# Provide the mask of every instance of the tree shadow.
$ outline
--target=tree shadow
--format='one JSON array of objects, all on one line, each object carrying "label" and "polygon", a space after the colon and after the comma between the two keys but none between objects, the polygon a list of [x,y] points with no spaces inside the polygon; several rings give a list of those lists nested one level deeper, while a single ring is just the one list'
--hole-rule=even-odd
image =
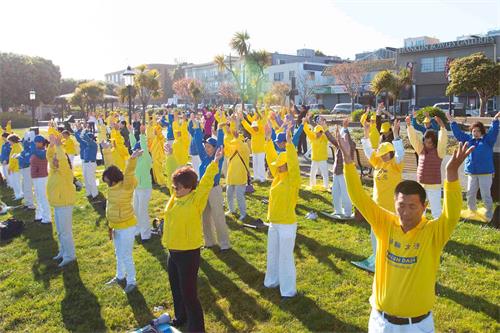
[{"label": "tree shadow", "polygon": [[226,276],[215,269],[207,262],[203,260],[199,266],[203,270],[211,285],[217,289],[222,297],[229,301],[229,309],[235,319],[244,321],[248,326],[245,330],[252,330],[259,322],[266,321],[270,318],[269,312],[258,304],[255,299],[246,293],[237,285]]},{"label": "tree shadow", "polygon": [[295,297],[283,303],[278,293],[274,290],[269,290],[263,286],[264,273],[258,270],[237,253],[233,250],[225,253],[213,252],[218,258],[226,263],[239,277],[246,284],[259,293],[262,297],[278,306],[284,311],[288,312],[299,320],[311,331],[325,331],[358,332],[363,331],[366,329],[341,321],[332,314],[322,309],[310,298],[300,293]]},{"label": "tree shadow", "polygon": [[449,299],[457,303],[470,310],[475,312],[479,312],[484,314],[491,318],[498,323],[500,316],[500,308],[499,306],[488,301],[481,297],[468,295],[437,283],[436,286],[436,292],[440,297],[444,297]]},{"label": "tree shadow", "polygon": [[223,310],[217,305],[218,298],[212,291],[208,280],[201,276],[198,276],[198,289],[200,301],[202,304],[203,311],[212,313],[217,321],[221,322],[227,329],[228,332],[237,332],[238,330],[225,315]]},{"label": "tree shadow", "polygon": [[88,290],[81,280],[78,263],[74,262],[64,268],[62,273],[65,292],[65,296],[61,303],[61,313],[64,325],[68,331],[75,332],[104,332],[107,330],[104,320],[101,315],[101,308],[96,296]]},{"label": "tree shadow", "polygon": [[154,314],[150,310],[146,302],[144,297],[138,288],[137,288],[126,295],[129,303],[131,307],[136,321],[139,327],[147,325],[151,320],[155,318]]},{"label": "tree shadow", "polygon": [[484,249],[472,244],[464,244],[451,240],[445,245],[444,251],[455,256],[460,258],[469,257],[474,261],[489,268],[490,269],[497,270],[498,266],[486,260],[489,260],[487,259],[496,260],[500,257],[498,254],[488,250]]},{"label": "tree shadow", "polygon": [[167,268],[167,264],[168,256],[166,250],[163,246],[161,242],[161,238],[159,236],[155,236],[153,235],[148,242],[144,243],[143,242],[143,247],[152,255],[156,258],[162,267],[166,272],[168,272]]}]

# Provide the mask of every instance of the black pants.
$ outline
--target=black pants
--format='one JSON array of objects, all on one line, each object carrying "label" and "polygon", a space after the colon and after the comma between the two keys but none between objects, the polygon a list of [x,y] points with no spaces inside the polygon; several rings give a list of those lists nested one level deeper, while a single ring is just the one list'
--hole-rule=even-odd
[{"label": "black pants", "polygon": [[181,323],[187,322],[187,332],[205,332],[203,312],[197,293],[197,276],[200,264],[200,249],[194,250],[180,251],[169,251],[168,264],[168,274],[173,298],[175,315],[176,320]]},{"label": "black pants", "polygon": [[306,134],[303,132],[302,132],[299,138],[298,150],[298,154],[305,154],[307,151],[307,141]]}]

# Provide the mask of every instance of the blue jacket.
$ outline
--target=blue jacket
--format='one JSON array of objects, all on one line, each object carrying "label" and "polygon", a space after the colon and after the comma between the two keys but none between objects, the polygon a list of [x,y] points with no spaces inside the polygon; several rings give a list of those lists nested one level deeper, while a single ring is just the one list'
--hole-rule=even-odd
[{"label": "blue jacket", "polygon": [[[210,156],[207,154],[203,145],[203,132],[201,128],[196,128],[195,133],[194,140],[196,143],[199,154],[200,160],[201,160],[201,164],[199,168],[199,178],[201,179],[210,163],[213,161],[215,156]],[[219,171],[214,178],[214,186],[219,185],[222,167],[224,158],[219,159]],[[217,148],[222,147],[224,140],[224,133],[222,129],[219,129],[217,133]]]},{"label": "blue jacket", "polygon": [[38,158],[42,160],[46,159],[46,150],[45,148],[41,149],[37,149],[35,143],[33,142],[31,142],[30,147],[30,156],[33,155],[37,156]]},{"label": "blue jacket", "polygon": [[95,162],[96,160],[97,152],[98,148],[97,144],[93,138],[89,137],[93,134],[86,132],[84,132],[81,136],[81,138],[85,144],[85,148],[83,156],[83,161],[86,162]]},{"label": "blue jacket", "polygon": [[[303,124],[300,124],[295,131],[295,132],[292,138],[292,142],[296,149],[298,146],[298,142],[299,144],[300,137],[303,131]],[[278,144],[274,143],[275,148],[278,153],[280,152],[284,152],[287,150],[285,149],[281,149],[276,145]],[[271,139],[274,141],[276,138],[276,134],[273,128],[272,130]]]},{"label": "blue jacket", "polygon": [[495,172],[493,160],[493,150],[499,131],[499,120],[494,120],[491,125],[487,133],[481,139],[474,139],[470,134],[464,133],[456,122],[451,122],[451,128],[454,135],[457,140],[463,143],[468,142],[469,146],[475,146],[474,151],[465,159],[465,173],[474,175],[485,174],[491,174]]},{"label": "blue jacket", "polygon": [[11,148],[11,146],[9,142],[7,140],[2,146],[0,157],[0,162],[2,163],[7,162],[8,164]]},{"label": "blue jacket", "polygon": [[174,120],[174,116],[173,114],[169,114],[168,117],[168,122],[165,117],[166,116],[162,116],[160,123],[163,127],[167,127],[167,140],[174,140],[173,128],[172,125]]},{"label": "blue jacket", "polygon": [[[424,135],[427,130],[428,129],[424,126],[426,125],[422,125],[417,122],[416,118],[412,117],[411,118],[411,123],[414,128],[414,129],[420,131]],[[439,132],[440,128],[440,127],[434,119],[431,119],[431,123],[430,129],[435,130],[433,131]]]},{"label": "blue jacket", "polygon": [[33,144],[35,143],[27,141],[23,140],[22,142],[23,146],[23,150],[19,155],[18,159],[19,163],[19,167],[22,169],[27,168],[30,166],[30,160],[32,153],[32,149],[31,145],[35,145]]},{"label": "blue jacket", "polygon": [[85,141],[82,140],[81,136],[82,130],[77,130],[74,134],[76,139],[78,142],[80,146],[80,158],[83,162],[84,160],[84,152],[85,154],[86,145]]},{"label": "blue jacket", "polygon": [[196,143],[194,139],[195,133],[195,131],[193,127],[193,122],[191,121],[189,121],[188,130],[190,134],[192,139],[191,140],[189,150],[189,154],[192,156],[199,155],[198,150]]}]

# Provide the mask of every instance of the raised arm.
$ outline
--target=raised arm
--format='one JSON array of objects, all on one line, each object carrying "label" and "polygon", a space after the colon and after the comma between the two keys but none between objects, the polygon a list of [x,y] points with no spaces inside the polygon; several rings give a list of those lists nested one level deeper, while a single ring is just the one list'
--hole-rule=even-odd
[{"label": "raised arm", "polygon": [[137,162],[137,158],[142,154],[142,151],[138,150],[133,153],[127,161],[126,163],[126,167],[124,171],[124,175],[123,186],[126,188],[131,189],[136,187],[137,183],[137,181],[135,175],[135,171]]},{"label": "raised arm", "polygon": [[214,160],[209,164],[195,191],[194,198],[193,200],[196,208],[201,212],[205,209],[209,194],[214,184],[214,178],[219,171],[219,162],[222,157],[224,153],[222,147],[217,149],[215,155]]},{"label": "raised arm", "polygon": [[499,130],[499,123],[498,116],[498,112],[494,119],[492,122],[490,127],[488,131],[484,136],[484,140],[491,146],[494,146],[498,136]]}]

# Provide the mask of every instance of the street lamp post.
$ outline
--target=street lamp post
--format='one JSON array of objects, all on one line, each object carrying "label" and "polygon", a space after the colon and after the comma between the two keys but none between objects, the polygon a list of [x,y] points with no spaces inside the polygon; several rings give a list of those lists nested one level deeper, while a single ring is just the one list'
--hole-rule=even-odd
[{"label": "street lamp post", "polygon": [[29,99],[31,103],[32,111],[32,126],[35,126],[35,108],[36,92],[35,90],[31,90],[29,93]]},{"label": "street lamp post", "polygon": [[130,66],[128,66],[126,70],[123,73],[124,80],[128,90],[128,101],[129,103],[128,110],[129,126],[132,122],[132,87],[134,83],[134,77],[135,73],[132,70]]}]

